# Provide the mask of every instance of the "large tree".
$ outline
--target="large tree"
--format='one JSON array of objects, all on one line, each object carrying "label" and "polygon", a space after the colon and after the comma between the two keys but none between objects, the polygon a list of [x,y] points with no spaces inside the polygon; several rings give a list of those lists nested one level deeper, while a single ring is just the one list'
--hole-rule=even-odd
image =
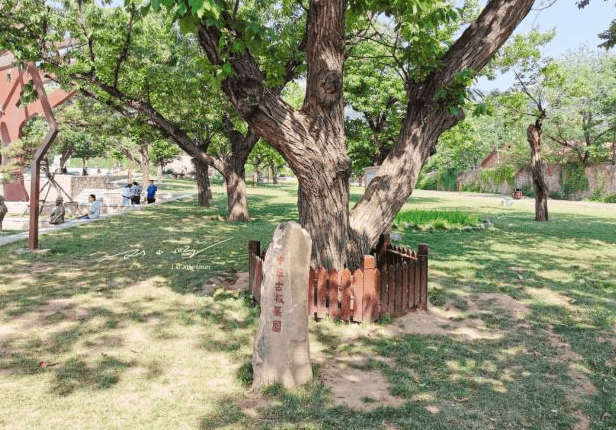
[{"label": "large tree", "polygon": [[[349,4],[342,0],[312,0],[307,8],[306,35],[307,74],[305,100],[300,110],[293,109],[268,87],[261,64],[260,28],[242,12],[255,8],[251,2],[219,3],[180,0],[173,2],[184,26],[197,31],[201,47],[211,63],[225,73],[222,89],[241,116],[255,132],[282,154],[299,180],[298,203],[301,223],[313,237],[313,262],[328,268],[357,267],[362,254],[367,253],[412,192],[419,172],[438,136],[463,118],[463,113],[458,107],[475,72],[481,69],[510,35],[532,6],[533,0],[494,0],[488,3],[477,19],[453,43],[444,43],[437,37],[436,28],[455,18],[455,10],[446,4],[425,1],[353,2]],[[391,41],[389,54],[402,60],[406,94],[406,111],[395,144],[363,196],[353,210],[349,211],[349,179],[351,167],[347,152],[344,126],[343,73],[345,57],[345,19],[377,20],[389,16],[400,29],[398,40]],[[302,7],[284,3],[290,13],[302,14]]]},{"label": "large tree", "polygon": [[[313,236],[313,263],[329,268],[358,267],[362,255],[368,252],[412,192],[419,173],[439,135],[463,118],[464,93],[477,71],[482,69],[530,10],[534,0],[491,0],[476,19],[461,33],[456,41],[443,42],[439,30],[458,17],[452,3],[414,0],[376,2],[333,0],[313,0],[306,6],[295,1],[270,3],[246,1],[162,0],[179,19],[182,28],[196,32],[199,44],[219,80],[221,89],[250,129],[282,154],[299,180],[298,202],[300,222]],[[399,63],[406,89],[405,112],[395,143],[364,195],[352,211],[349,207],[349,181],[351,165],[347,152],[344,124],[343,77],[346,48],[345,20],[354,25],[363,21],[368,26],[379,20],[392,20],[397,28],[394,40],[388,40],[389,55]],[[149,112],[152,120],[194,155],[202,156],[195,144],[181,129],[165,120],[145,99],[136,100],[119,91],[117,83],[126,62],[132,59],[120,45],[110,55],[117,60],[105,70],[112,91],[119,99],[128,100],[132,108]],[[281,99],[279,87],[302,59],[300,49],[306,53],[306,91],[303,106],[295,110]],[[98,31],[129,43],[125,26],[114,29],[102,28]],[[139,7],[158,9],[159,1],[127,3],[130,16],[134,16]],[[72,78],[88,79],[93,71],[85,60]],[[306,43],[296,43],[285,31],[291,27]],[[39,42],[24,45],[23,51],[41,51]],[[87,32],[80,40],[86,47],[94,41]],[[22,32],[29,30],[33,23],[20,23]],[[263,6],[268,6],[272,14],[263,18]],[[305,21],[305,32],[298,31],[297,24]],[[137,74],[132,81],[143,82],[145,77]],[[86,49],[82,51],[86,61],[92,50]]]}]

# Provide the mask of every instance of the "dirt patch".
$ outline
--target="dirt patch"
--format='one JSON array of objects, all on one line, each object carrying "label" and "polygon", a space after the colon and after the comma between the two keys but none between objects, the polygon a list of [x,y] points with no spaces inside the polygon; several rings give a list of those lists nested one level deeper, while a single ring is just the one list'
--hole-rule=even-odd
[{"label": "dirt patch", "polygon": [[201,287],[200,295],[208,295],[215,291],[216,289],[221,288],[228,290],[235,290],[248,289],[248,272],[242,272],[237,274],[233,274],[228,272],[221,272],[220,275],[210,280]]},{"label": "dirt patch", "polygon": [[365,357],[350,357],[346,358],[337,358],[326,362],[320,378],[327,387],[331,390],[333,402],[338,405],[345,405],[355,409],[367,411],[383,406],[401,407],[405,402],[404,398],[392,396],[389,392],[389,385],[382,373],[377,370],[363,370],[357,367],[365,362]]},{"label": "dirt patch", "polygon": [[232,290],[247,290],[249,285],[248,286],[249,278],[249,273],[247,272],[243,272],[238,274],[236,278],[234,283],[228,286],[227,289]]}]

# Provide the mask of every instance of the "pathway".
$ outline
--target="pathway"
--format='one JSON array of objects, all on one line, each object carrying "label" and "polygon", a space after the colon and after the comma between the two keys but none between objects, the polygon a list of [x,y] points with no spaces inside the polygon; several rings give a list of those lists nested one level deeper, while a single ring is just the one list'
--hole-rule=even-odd
[{"label": "pathway", "polygon": [[[47,227],[43,228],[39,228],[39,236],[51,232],[68,228],[74,227],[88,223],[95,222],[101,219],[125,213],[129,211],[139,210],[146,207],[157,205],[172,201],[180,200],[192,197],[190,194],[180,194],[178,195],[172,195],[169,197],[156,202],[151,205],[142,205],[130,207],[123,211],[113,213],[103,214],[97,219],[71,219],[62,224]],[[22,240],[27,240],[29,233],[27,230],[16,234],[8,236],[0,237],[0,246],[15,242]]]}]

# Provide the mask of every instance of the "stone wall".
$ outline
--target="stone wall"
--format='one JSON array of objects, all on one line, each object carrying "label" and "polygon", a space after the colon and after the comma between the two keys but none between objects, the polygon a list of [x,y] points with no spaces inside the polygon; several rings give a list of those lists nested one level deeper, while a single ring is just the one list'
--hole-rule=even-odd
[{"label": "stone wall", "polygon": [[[57,174],[53,177],[60,187],[74,199],[85,189],[120,190],[123,185],[127,182],[127,176],[123,175],[95,175],[81,176],[66,174]],[[41,201],[54,203],[58,195],[54,186],[44,186],[47,182],[47,177],[43,175],[41,178],[41,188],[43,190],[40,196]],[[30,175],[24,175],[24,181],[27,192],[30,193],[31,182]],[[4,191],[0,182],[0,195]],[[61,194],[65,201],[68,200],[64,194]]]},{"label": "stone wall", "polygon": [[[573,199],[583,199],[594,195],[597,190],[599,195],[607,196],[616,194],[616,166],[608,163],[585,167],[585,174],[588,181],[588,190],[582,190],[569,197]],[[505,194],[509,194],[513,191],[513,187],[506,183],[500,184],[493,184],[485,183],[482,179],[481,170],[466,171],[458,177],[464,186],[469,186],[479,185],[483,191]],[[544,177],[548,185],[550,192],[562,192],[561,175],[562,167],[557,165],[548,165],[544,167]],[[519,169],[515,176],[515,188],[533,188],[530,168]]]}]

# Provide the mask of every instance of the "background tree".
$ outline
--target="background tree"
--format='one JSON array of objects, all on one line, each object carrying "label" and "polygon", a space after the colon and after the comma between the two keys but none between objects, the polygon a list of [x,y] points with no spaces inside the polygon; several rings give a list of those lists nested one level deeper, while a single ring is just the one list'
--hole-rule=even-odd
[{"label": "background tree", "polygon": [[614,100],[616,96],[616,79],[614,75],[615,58],[608,54],[590,54],[586,52],[572,52],[555,61],[553,75],[558,74],[558,79],[552,79],[546,82],[548,89],[546,95],[553,112],[545,135],[552,141],[576,154],[578,163],[583,166],[608,160],[611,154],[604,144],[613,137]]},{"label": "background tree", "polygon": [[149,147],[151,161],[157,167],[158,182],[163,182],[163,167],[181,154],[178,146],[166,139],[156,139]]},{"label": "background tree", "polygon": [[[214,111],[220,119],[219,86],[220,74],[211,69],[203,56],[195,55],[196,39],[193,35],[182,35],[167,13],[145,14],[150,6],[103,7],[92,1],[69,1],[47,5],[40,0],[25,0],[17,5],[15,1],[9,0],[6,6],[10,13],[0,17],[0,30],[3,46],[22,58],[37,61],[61,83],[112,107],[118,112],[128,117],[144,114],[148,123],[159,130],[194,158],[200,161],[197,165],[211,165],[224,176],[227,187],[230,220],[248,220],[243,169],[247,154],[259,138],[248,129],[239,140],[240,131],[223,128],[222,133],[233,138],[229,144],[231,156],[223,159],[205,151],[210,145],[200,139],[204,134],[209,137],[207,117],[204,113]],[[269,44],[267,49],[272,55],[278,50],[294,52],[289,61],[281,68],[276,58],[269,58],[270,74],[279,94],[283,84],[295,76],[295,68],[299,63],[295,44]],[[279,12],[274,4],[253,14],[253,19],[267,20]],[[295,33],[287,31],[284,25],[279,25],[270,32],[280,37],[293,38]],[[297,24],[296,19],[286,19],[294,29]]]}]

